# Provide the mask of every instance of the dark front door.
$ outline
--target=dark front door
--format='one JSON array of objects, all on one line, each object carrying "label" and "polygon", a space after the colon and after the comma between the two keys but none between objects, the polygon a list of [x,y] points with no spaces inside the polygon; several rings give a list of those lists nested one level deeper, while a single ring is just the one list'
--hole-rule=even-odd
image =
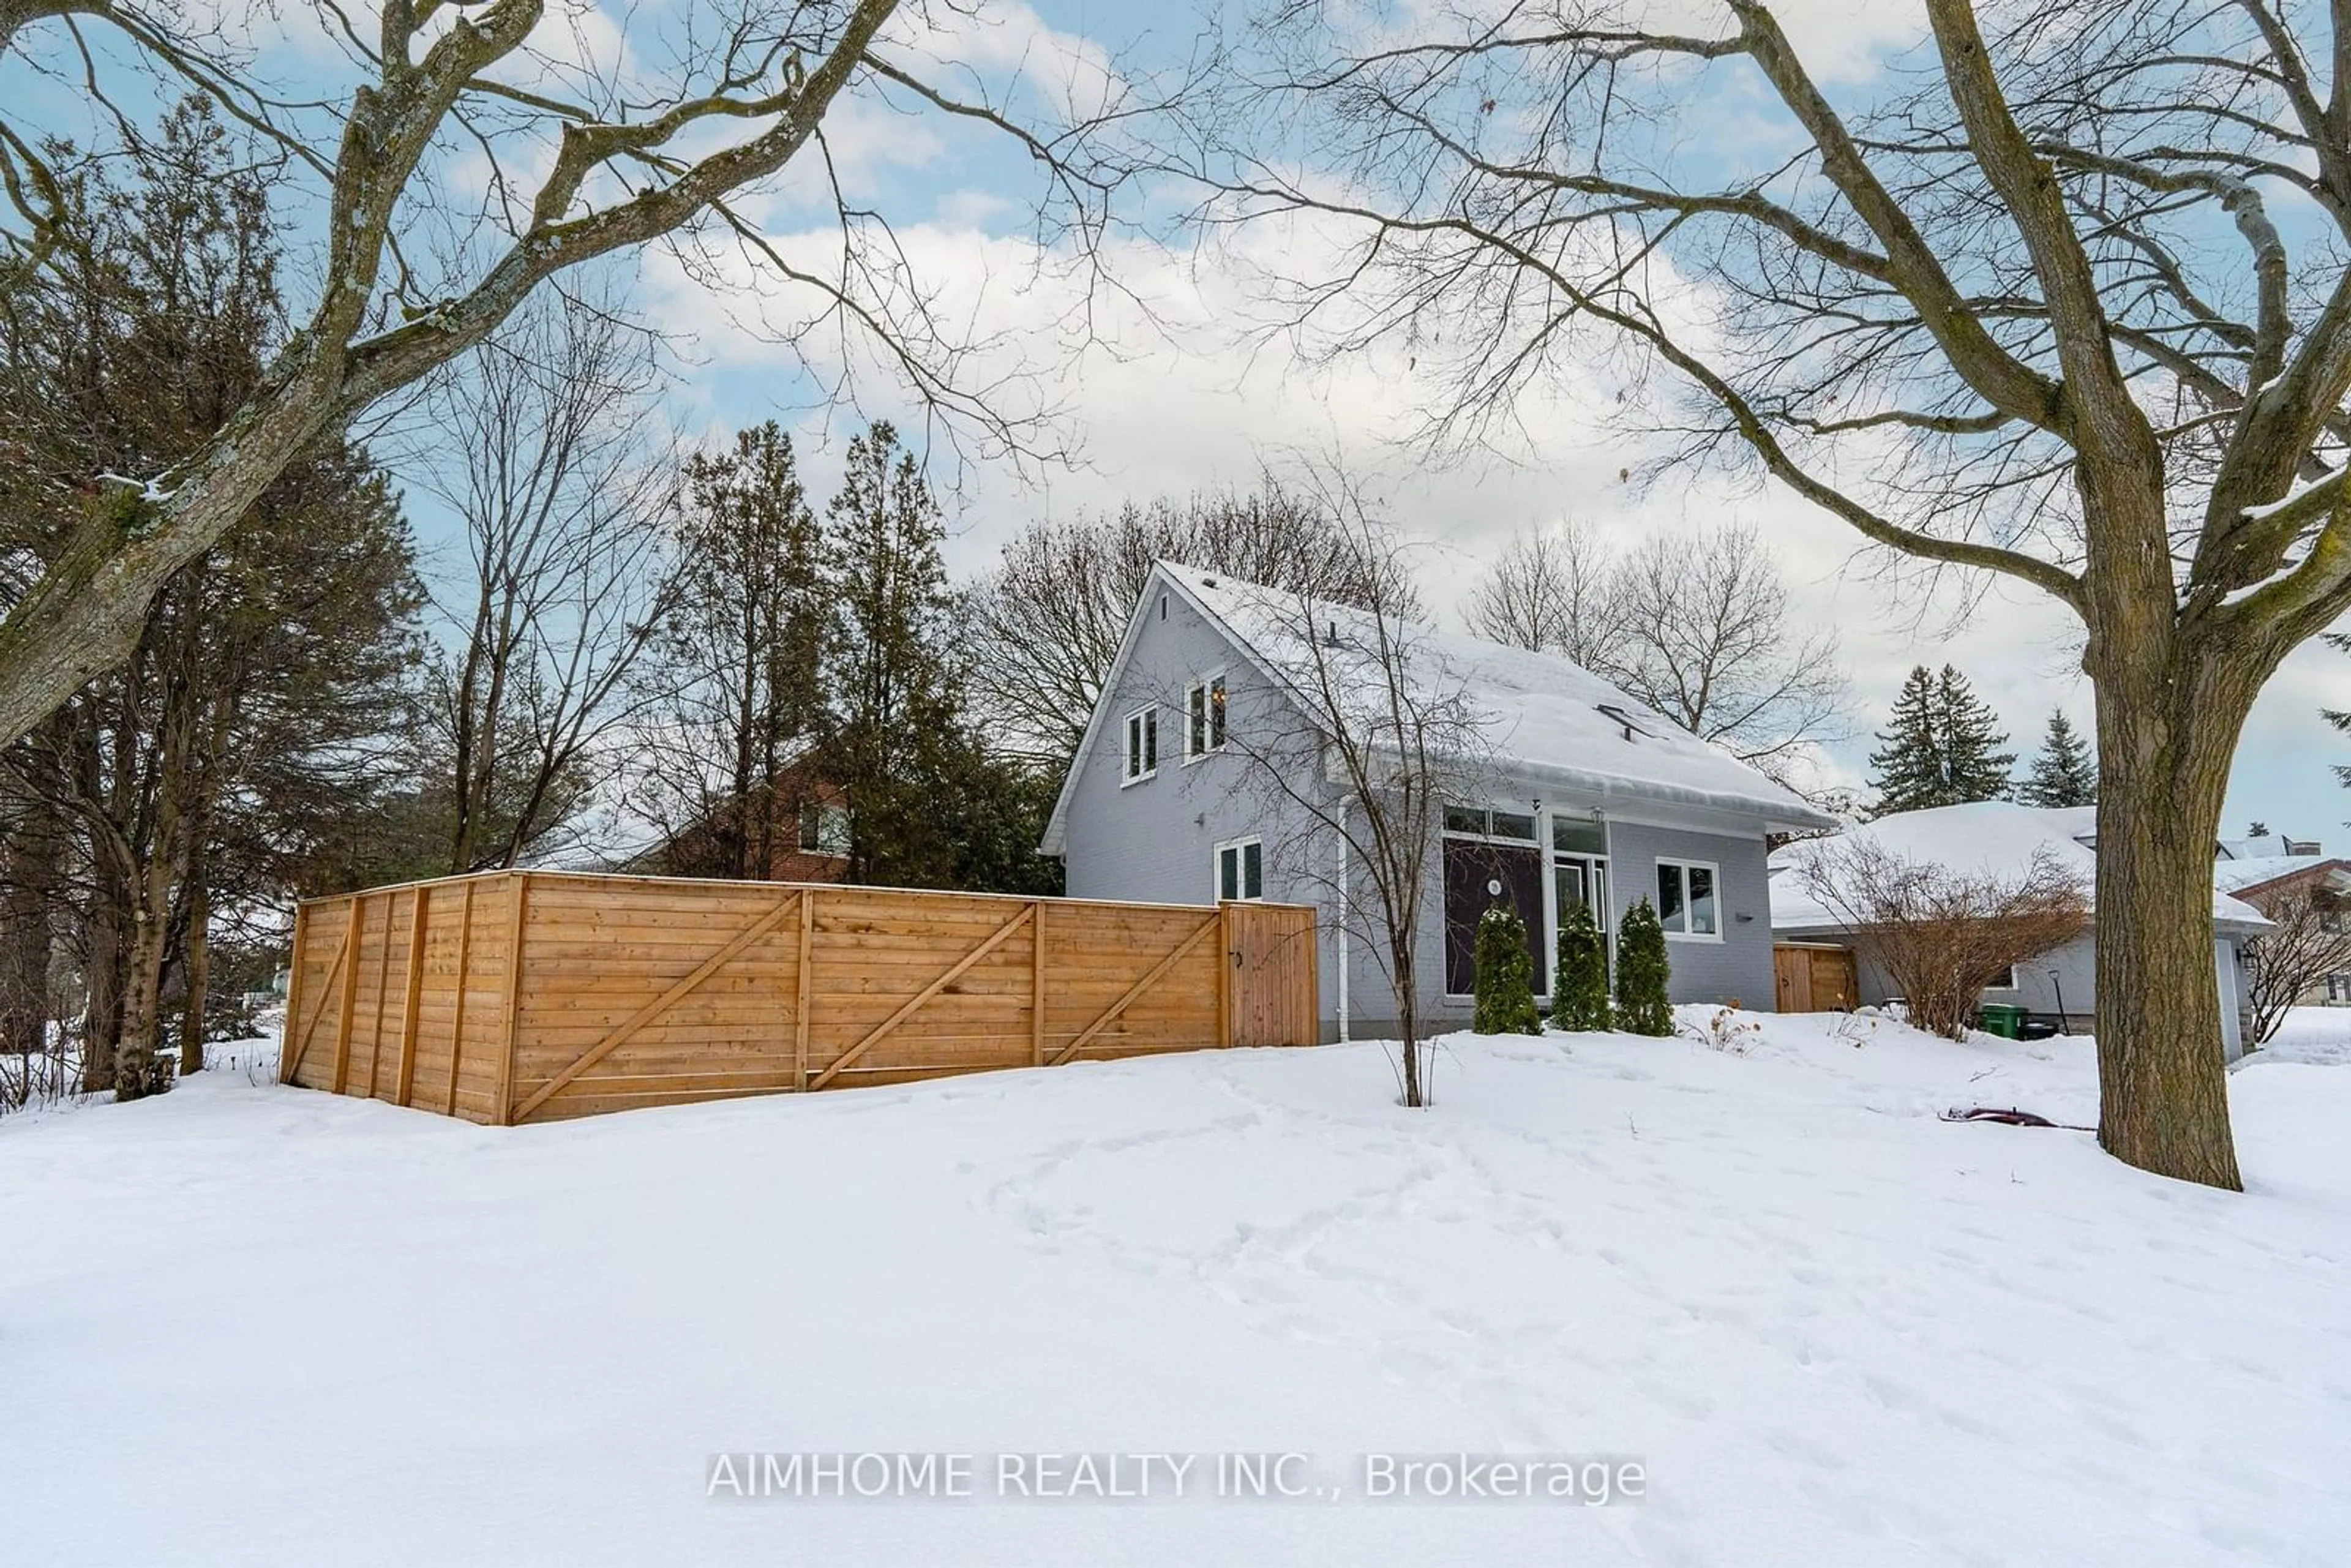
[{"label": "dark front door", "polygon": [[1499,901],[1511,907],[1526,925],[1530,955],[1533,963],[1533,988],[1539,995],[1548,990],[1541,883],[1544,858],[1540,849],[1449,838],[1443,844],[1447,993],[1468,995],[1474,984],[1474,948],[1476,925],[1487,908],[1499,900],[1492,887],[1499,884]]}]

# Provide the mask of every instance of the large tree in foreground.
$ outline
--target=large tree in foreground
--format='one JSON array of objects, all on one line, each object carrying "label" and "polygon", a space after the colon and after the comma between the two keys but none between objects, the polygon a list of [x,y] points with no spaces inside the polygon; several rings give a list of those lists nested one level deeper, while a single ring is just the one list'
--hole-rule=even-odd
[{"label": "large tree in foreground", "polygon": [[[661,17],[632,15],[601,52],[574,17],[538,0],[384,0],[366,32],[349,9],[319,1],[314,21],[340,60],[302,66],[331,78],[314,98],[290,99],[269,86],[266,64],[162,0],[0,0],[0,69],[58,77],[56,93],[9,95],[0,110],[0,287],[47,267],[86,238],[68,196],[77,161],[117,151],[57,145],[24,108],[87,94],[97,123],[138,135],[110,93],[134,105],[158,76],[213,98],[310,185],[286,217],[316,215],[316,252],[298,269],[316,284],[260,381],[191,454],[152,469],[79,476],[88,502],[79,532],[0,618],[0,743],[15,739],[133,649],[161,585],[229,532],[298,453],[369,407],[485,340],[533,289],[569,269],[655,241],[673,242],[695,278],[747,275],[782,293],[775,330],[795,344],[823,329],[827,386],[877,358],[925,401],[1003,443],[1020,430],[1004,376],[975,389],[961,366],[970,343],[945,328],[874,204],[824,148],[822,124],[848,98],[936,114],[959,128],[1000,127],[1045,173],[1044,226],[1080,259],[1090,254],[1101,191],[1071,172],[1071,135],[1038,136],[1013,125],[976,74],[953,67],[957,30],[976,24],[974,0],[695,0]],[[837,239],[813,257],[788,254],[737,205],[806,165],[806,186],[833,204]],[[1065,102],[1101,101],[1108,87],[1099,78],[1071,88]]]},{"label": "large tree in foreground", "polygon": [[2098,712],[2100,1141],[2150,1171],[2237,1187],[2211,953],[2210,857],[2232,753],[2252,701],[2285,653],[2351,608],[2351,520],[2344,476],[2351,381],[2351,7],[2283,0],[1927,0],[1918,47],[1863,73],[1823,74],[1766,5],[1734,0],[1676,30],[1612,0],[1532,0],[1521,5],[1440,4],[1364,34],[1356,11],[1274,3],[1234,52],[1233,102],[1190,125],[1218,224],[1253,215],[1312,233],[1283,251],[1287,330],[1319,328],[1327,351],[1408,345],[1439,442],[1510,433],[1521,393],[1565,371],[1615,380],[1629,410],[1676,438],[1668,459],[1735,462],[1917,564],[2029,585],[2079,618]]}]

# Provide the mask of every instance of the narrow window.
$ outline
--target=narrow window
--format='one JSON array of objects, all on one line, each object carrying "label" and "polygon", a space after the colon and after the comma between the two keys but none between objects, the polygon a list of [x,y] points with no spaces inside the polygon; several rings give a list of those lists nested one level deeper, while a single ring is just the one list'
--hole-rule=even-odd
[{"label": "narrow window", "polygon": [[1224,676],[1221,673],[1196,681],[1186,687],[1185,718],[1185,756],[1187,763],[1223,747],[1226,739]]},{"label": "narrow window", "polygon": [[1250,838],[1220,844],[1216,849],[1216,896],[1221,901],[1256,901],[1263,898],[1263,873],[1261,839]]},{"label": "narrow window", "polygon": [[1134,783],[1152,777],[1155,771],[1157,758],[1157,709],[1155,706],[1142,708],[1129,715],[1125,723],[1123,783]]}]

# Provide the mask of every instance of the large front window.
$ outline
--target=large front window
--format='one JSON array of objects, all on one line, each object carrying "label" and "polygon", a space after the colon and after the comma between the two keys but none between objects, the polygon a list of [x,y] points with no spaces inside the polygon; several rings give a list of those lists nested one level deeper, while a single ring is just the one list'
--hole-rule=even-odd
[{"label": "large front window", "polygon": [[1452,806],[1446,810],[1443,847],[1446,988],[1448,995],[1468,995],[1473,988],[1476,926],[1487,909],[1499,903],[1513,909],[1527,926],[1536,991],[1548,990],[1548,960],[1542,891],[1543,860],[1534,815],[1505,810]]}]

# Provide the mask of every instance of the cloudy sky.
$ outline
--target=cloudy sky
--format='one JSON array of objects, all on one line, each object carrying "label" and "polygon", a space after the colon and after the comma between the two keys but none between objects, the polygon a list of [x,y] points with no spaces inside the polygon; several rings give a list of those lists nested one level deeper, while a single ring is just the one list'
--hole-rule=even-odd
[{"label": "cloudy sky", "polygon": [[[963,371],[1008,407],[1053,411],[1038,440],[1070,447],[1070,463],[1009,462],[977,441],[931,443],[932,471],[954,483],[951,568],[984,570],[1010,531],[1030,517],[1083,516],[1131,499],[1252,483],[1261,467],[1337,458],[1364,478],[1418,549],[1427,599],[1449,617],[1485,561],[1515,532],[1579,517],[1621,544],[1729,519],[1755,523],[1777,547],[1801,614],[1837,631],[1855,686],[1854,736],[1827,759],[1828,779],[1858,783],[1888,701],[1913,664],[1957,664],[2005,718],[2022,765],[2053,707],[2090,729],[2091,697],[2068,616],[2022,585],[1947,584],[1933,592],[1897,577],[1845,527],[1770,486],[1672,475],[1645,487],[1622,477],[1647,455],[1636,434],[1609,428],[1607,379],[1566,374],[1521,412],[1524,444],[1506,455],[1438,464],[1403,438],[1434,393],[1401,358],[1374,355],[1315,366],[1241,329],[1252,314],[1251,247],[1313,246],[1328,238],[1305,229],[1251,231],[1228,247],[1201,251],[1120,235],[1105,256],[1123,298],[1040,256],[1033,232],[1039,183],[1025,158],[1003,137],[863,100],[828,120],[828,140],[845,189],[887,214],[921,287],[954,337],[976,346]],[[822,495],[857,415],[823,407],[820,382],[853,371],[859,413],[897,417],[922,443],[926,426],[901,387],[863,356],[820,337],[794,350],[777,340],[802,302],[761,288],[747,264],[725,262],[717,288],[667,252],[641,257],[630,283],[643,315],[675,337],[680,374],[663,416],[691,439],[712,439],[770,416],[796,429],[816,491]],[[1182,60],[1197,44],[1194,9],[1138,0],[993,1],[946,42],[898,33],[900,54],[951,60],[998,88],[1017,77],[1028,95],[1100,96],[1108,82]],[[2312,644],[2284,664],[2255,710],[2238,757],[2225,821],[2234,834],[2253,820],[2351,848],[2351,798],[2331,771],[2351,746],[2319,720],[2321,706],[2351,706],[2351,658]],[[1792,0],[1778,8],[1801,49],[1836,90],[1857,90],[1921,26],[1907,0]],[[819,171],[809,167],[747,209],[783,252],[815,255],[836,244]],[[290,29],[271,47],[349,83],[324,41],[299,37],[304,10],[219,2],[258,32]],[[590,59],[621,47],[622,29],[590,0],[576,0],[556,50]],[[1659,0],[1676,10],[1708,11],[1708,0]]]},{"label": "cloudy sky", "polygon": [[[1756,523],[1777,546],[1802,614],[1838,630],[1856,695],[1854,736],[1828,759],[1831,773],[1858,783],[1887,703],[1913,664],[1957,664],[2004,716],[2022,765],[2053,707],[2089,730],[2092,702],[2070,616],[2019,584],[1948,584],[1936,591],[1897,578],[1848,528],[1777,488],[1710,476],[1638,485],[1620,477],[1646,453],[1600,419],[1596,386],[1559,385],[1530,413],[1527,448],[1506,456],[1435,465],[1403,436],[1431,394],[1405,363],[1376,357],[1311,366],[1238,329],[1249,312],[1249,255],[1119,245],[1113,271],[1150,309],[1118,308],[1070,277],[1037,270],[1028,236],[1035,183],[999,146],[962,141],[936,124],[866,110],[840,140],[846,165],[891,198],[896,225],[924,281],[977,337],[1004,334],[1000,363],[1053,366],[1042,392],[1060,402],[1079,462],[1041,471],[983,459],[961,468],[953,566],[984,569],[1008,531],[1032,517],[1082,515],[1132,498],[1250,482],[1262,465],[1336,455],[1372,480],[1394,520],[1416,538],[1431,601],[1449,614],[1492,552],[1515,532],[1577,516],[1623,543],[1730,518]],[[2351,706],[2351,657],[2312,645],[2285,664],[2255,710],[2239,756],[2225,820],[2232,834],[2252,821],[2351,846],[2351,799],[2331,771],[2351,750],[2317,716],[2321,706]],[[820,474],[840,442],[840,417],[808,413],[809,384],[783,352],[745,328],[756,316],[741,298],[695,287],[657,256],[642,279],[657,319],[695,339],[699,363],[681,394],[681,420],[714,432],[772,413],[799,423]],[[998,5],[968,50],[992,70],[1015,62],[1039,83],[1129,64],[1158,65],[1191,47],[1193,18],[1169,6],[1044,0],[1034,8]],[[1836,77],[1857,87],[1917,26],[1909,7],[1880,0],[1808,0],[1784,9],[1800,45]],[[766,215],[778,236],[793,236],[808,191],[779,196]],[[1070,322],[1083,317],[1102,341],[1072,361],[1060,358]],[[1313,244],[1313,235],[1290,233],[1245,244]],[[874,407],[893,407],[889,389],[871,382]]]}]

